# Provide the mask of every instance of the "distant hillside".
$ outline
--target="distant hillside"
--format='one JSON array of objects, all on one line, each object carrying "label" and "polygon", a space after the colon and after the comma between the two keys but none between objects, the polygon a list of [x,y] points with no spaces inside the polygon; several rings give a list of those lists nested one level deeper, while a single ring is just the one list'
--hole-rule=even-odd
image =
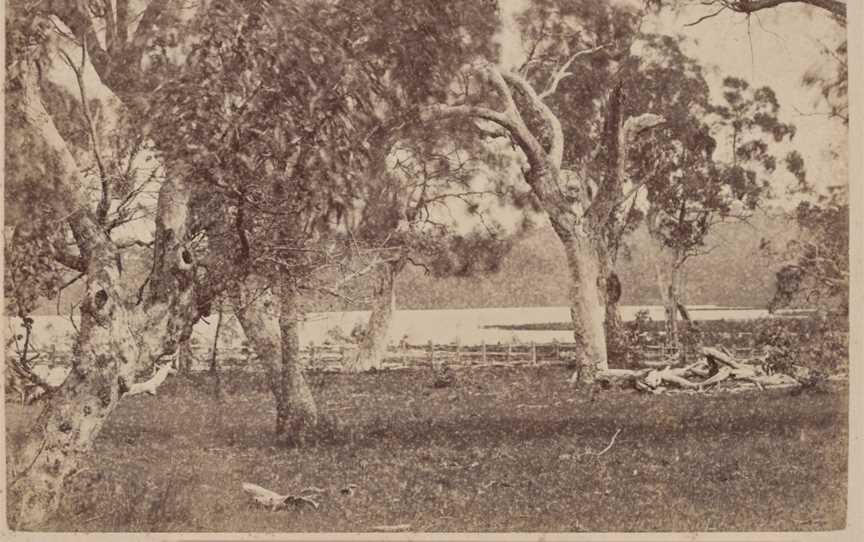
[{"label": "distant hillside", "polygon": [[[436,278],[425,274],[424,269],[408,266],[399,277],[397,284],[397,303],[399,308],[410,309],[541,306],[567,306],[568,273],[562,246],[550,227],[539,227],[519,240],[503,261],[499,272],[472,277]],[[711,304],[731,306],[765,306],[773,295],[774,274],[780,263],[766,256],[759,248],[762,238],[772,239],[776,246],[782,246],[794,235],[795,227],[778,215],[759,214],[747,223],[733,222],[719,226],[706,245],[712,249],[709,254],[691,260],[687,266],[685,285],[685,302],[691,304]],[[631,305],[659,304],[660,299],[657,289],[647,232],[638,229],[629,238],[620,258],[617,270],[623,286],[622,304]],[[309,300],[307,310],[318,311],[368,308],[363,304],[350,305],[331,296]],[[147,270],[146,261],[124,261],[124,277],[132,287],[140,283]],[[68,314],[69,305],[81,296],[81,284],[75,284],[63,297],[60,304],[61,314]],[[42,304],[36,314],[56,314],[56,299]]]},{"label": "distant hillside", "polygon": [[[422,269],[410,268],[400,275],[397,290],[399,308],[448,308],[532,306],[566,306],[569,281],[563,248],[551,228],[545,227],[536,230],[518,243],[504,260],[500,272],[479,277],[436,279],[425,275]],[[778,246],[784,245],[794,232],[794,228],[782,217],[759,214],[747,223],[733,222],[719,226],[707,243],[711,253],[691,260],[686,267],[684,300],[691,304],[710,304],[734,306],[765,306],[774,294],[774,274],[780,263],[766,256],[759,248],[762,238],[770,239]],[[620,258],[617,271],[623,286],[621,303],[629,305],[658,304],[660,300],[656,282],[647,232],[642,228],[631,235]]]}]

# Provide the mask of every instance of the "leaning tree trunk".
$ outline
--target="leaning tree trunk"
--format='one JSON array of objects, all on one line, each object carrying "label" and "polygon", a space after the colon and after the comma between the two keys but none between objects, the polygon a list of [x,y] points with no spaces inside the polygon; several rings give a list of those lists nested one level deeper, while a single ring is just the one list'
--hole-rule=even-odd
[{"label": "leaning tree trunk", "polygon": [[387,346],[391,324],[395,311],[395,280],[401,265],[397,262],[387,262],[379,271],[378,283],[375,288],[372,309],[367,328],[356,355],[350,362],[346,369],[353,372],[359,372],[379,369],[386,354]]},{"label": "leaning tree trunk", "polygon": [[[73,352],[72,369],[64,384],[49,398],[43,410],[17,450],[12,453],[9,518],[10,525],[15,529],[34,530],[42,527],[59,504],[65,480],[75,472],[122,395],[133,382],[137,370],[162,355],[172,353],[178,342],[189,336],[196,312],[193,293],[194,262],[190,253],[185,249],[188,188],[178,177],[170,176],[161,187],[158,200],[154,252],[154,270],[145,303],[134,308],[124,304],[116,247],[89,208],[89,193],[75,161],[42,102],[35,67],[21,63],[15,76],[7,84],[7,110],[16,136],[7,140],[7,170],[15,173],[17,183],[40,183],[45,201],[56,215],[67,220],[73,232],[87,273],[86,288],[81,307],[81,327]],[[36,175],[32,166],[23,163],[23,157],[40,156],[42,171]]]},{"label": "leaning tree trunk", "polygon": [[302,315],[298,302],[299,298],[297,286],[292,277],[283,277],[279,286],[279,326],[281,334],[282,356],[281,384],[285,392],[285,409],[281,414],[277,412],[276,431],[279,437],[297,439],[302,443],[306,429],[317,425],[318,419],[317,409],[313,396],[304,376],[300,355],[299,332],[299,322]]}]

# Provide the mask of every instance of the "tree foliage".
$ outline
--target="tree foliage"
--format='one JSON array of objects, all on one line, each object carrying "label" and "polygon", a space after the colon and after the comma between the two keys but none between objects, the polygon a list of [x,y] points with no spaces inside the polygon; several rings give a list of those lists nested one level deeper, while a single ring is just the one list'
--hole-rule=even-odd
[{"label": "tree foliage", "polygon": [[849,266],[849,207],[845,189],[835,187],[827,196],[823,195],[814,202],[805,201],[800,203],[794,212],[794,219],[800,231],[800,238],[790,241],[786,247],[787,263],[776,273],[776,292],[771,304],[772,309],[788,307],[817,307],[824,310],[837,311],[844,315],[848,314]]}]

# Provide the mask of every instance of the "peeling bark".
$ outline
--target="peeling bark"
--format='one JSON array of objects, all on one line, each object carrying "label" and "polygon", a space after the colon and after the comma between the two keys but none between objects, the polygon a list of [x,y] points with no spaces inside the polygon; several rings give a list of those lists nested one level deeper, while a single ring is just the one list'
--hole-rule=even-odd
[{"label": "peeling bark", "polygon": [[181,259],[188,192],[179,180],[168,181],[160,192],[157,214],[160,218],[161,238],[156,241],[162,261],[145,304],[132,310],[123,303],[117,248],[100,226],[89,207],[87,186],[74,159],[42,102],[35,66],[20,65],[8,87],[7,102],[9,114],[14,117],[15,137],[7,142],[7,156],[40,156],[45,179],[31,179],[50,187],[45,198],[58,216],[66,216],[87,269],[86,289],[82,304],[80,333],[73,351],[72,369],[68,378],[52,395],[18,450],[12,456],[9,521],[13,529],[37,530],[57,508],[65,479],[76,470],[120,398],[132,383],[137,370],[165,353],[171,353],[179,334],[191,329],[191,321],[182,321],[193,312],[184,305],[191,295],[194,263]]}]

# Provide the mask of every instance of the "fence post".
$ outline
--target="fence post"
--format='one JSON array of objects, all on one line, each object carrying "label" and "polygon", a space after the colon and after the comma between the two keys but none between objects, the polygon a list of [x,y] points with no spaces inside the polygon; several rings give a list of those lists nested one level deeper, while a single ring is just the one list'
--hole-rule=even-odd
[{"label": "fence post", "polygon": [[428,356],[430,368],[434,366],[434,346],[432,341],[431,338],[428,342]]},{"label": "fence post", "polygon": [[456,350],[455,354],[456,358],[456,363],[461,363],[461,342],[459,338],[457,336],[456,343]]},{"label": "fence post", "polygon": [[315,349],[315,345],[314,341],[310,341],[309,346],[309,367],[311,368],[315,366],[315,360],[316,362],[315,356],[316,352]]},{"label": "fence post", "polygon": [[481,354],[482,364],[486,364],[487,360],[487,356],[485,340],[481,341]]},{"label": "fence post", "polygon": [[531,341],[531,359],[532,365],[536,366],[537,362],[536,344],[535,341]]},{"label": "fence post", "polygon": [[507,348],[506,361],[509,363],[511,361],[512,351],[512,340],[508,343]]},{"label": "fence post", "polygon": [[403,365],[407,365],[407,342],[403,340],[400,344],[401,348],[402,358],[402,363]]},{"label": "fence post", "polygon": [[560,362],[560,343],[555,338],[554,342],[555,350],[555,360],[556,362]]}]

